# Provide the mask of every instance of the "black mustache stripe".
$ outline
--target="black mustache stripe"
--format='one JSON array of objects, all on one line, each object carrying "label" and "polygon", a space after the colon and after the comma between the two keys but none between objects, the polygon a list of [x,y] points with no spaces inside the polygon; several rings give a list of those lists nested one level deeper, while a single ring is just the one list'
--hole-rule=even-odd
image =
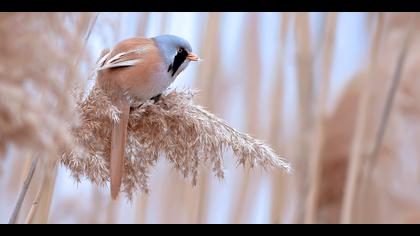
[{"label": "black mustache stripe", "polygon": [[172,70],[172,76],[174,76],[174,75],[177,71],[181,65],[186,59],[188,55],[188,52],[185,50],[183,50],[177,54],[174,58],[174,59],[173,63],[169,66],[168,71]]}]

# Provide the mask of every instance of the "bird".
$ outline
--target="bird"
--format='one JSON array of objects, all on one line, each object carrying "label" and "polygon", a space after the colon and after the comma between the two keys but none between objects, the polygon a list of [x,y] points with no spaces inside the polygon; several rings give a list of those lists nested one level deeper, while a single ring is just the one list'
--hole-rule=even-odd
[{"label": "bird", "polygon": [[124,157],[128,121],[130,109],[137,107],[148,100],[158,98],[170,85],[177,77],[181,72],[185,70],[191,61],[197,61],[201,60],[197,55],[192,52],[192,48],[189,42],[185,39],[175,35],[166,34],[157,36],[150,38],[140,37],[136,37],[123,40],[116,44],[113,48],[103,50],[96,64],[96,85],[109,96],[113,105],[117,107],[120,112],[119,119],[112,122],[110,165],[110,187],[112,199],[117,199],[119,194],[123,175]]}]

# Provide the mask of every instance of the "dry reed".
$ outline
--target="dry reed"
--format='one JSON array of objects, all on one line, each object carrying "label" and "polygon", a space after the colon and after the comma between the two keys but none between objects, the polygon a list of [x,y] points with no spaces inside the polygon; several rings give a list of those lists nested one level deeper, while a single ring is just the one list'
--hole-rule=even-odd
[{"label": "dry reed", "polygon": [[[39,187],[38,186],[38,191],[42,193],[37,202],[38,207],[34,208],[34,215],[33,222],[39,224],[44,224],[48,223],[49,215],[50,210],[54,191],[57,174],[57,166],[55,161],[49,163],[45,163],[46,167],[44,168],[49,171],[43,172],[43,178],[41,183]],[[27,219],[29,218],[27,215]],[[35,198],[36,200],[36,195]]]},{"label": "dry reed", "polygon": [[296,154],[296,159],[295,168],[299,171],[299,175],[296,175],[295,183],[297,188],[299,205],[298,203],[294,222],[301,223],[304,221],[305,207],[306,198],[308,193],[308,178],[306,174],[308,172],[307,157],[309,156],[311,136],[313,125],[313,111],[312,107],[313,103],[313,57],[310,45],[310,34],[309,13],[296,13],[295,20],[296,55],[298,91],[298,123],[297,140],[295,144]]},{"label": "dry reed", "polygon": [[[216,112],[217,108],[215,98],[217,97],[216,92],[221,91],[217,87],[221,80],[219,73],[220,68],[218,55],[220,55],[220,42],[221,38],[219,33],[220,29],[221,13],[208,13],[207,20],[207,24],[203,33],[204,33],[200,47],[201,56],[206,59],[206,63],[201,63],[199,68],[197,77],[202,79],[196,80],[196,86],[202,92],[198,98],[199,103],[204,105],[210,112]],[[197,223],[202,223],[206,221],[208,199],[211,191],[210,178],[209,174],[203,173],[200,178],[200,186],[199,191],[198,204],[193,203],[192,206],[197,215],[195,217]]]},{"label": "dry reed", "polygon": [[304,221],[307,223],[316,223],[318,206],[319,190],[321,183],[321,175],[322,167],[321,163],[322,155],[321,157],[322,146],[325,139],[324,128],[325,123],[324,121],[327,114],[327,100],[330,90],[330,81],[331,67],[333,56],[337,18],[337,13],[327,13],[326,19],[325,30],[323,68],[323,76],[319,98],[316,105],[317,106],[316,111],[314,136],[314,140],[312,142],[312,147],[309,163],[309,194],[306,203],[307,208]]},{"label": "dry reed", "polygon": [[[269,101],[270,111],[263,116],[271,116],[269,141],[277,151],[294,157],[296,182],[288,184],[279,172],[272,173],[271,223],[288,222],[298,206],[298,222],[302,222],[302,214],[307,217],[307,222],[340,223],[340,214],[347,214],[347,222],[364,223],[419,223],[418,183],[420,162],[415,158],[420,149],[415,146],[420,137],[419,118],[420,111],[418,90],[419,36],[418,29],[407,53],[405,63],[401,63],[401,84],[394,92],[395,100],[392,112],[383,113],[388,89],[398,68],[398,58],[408,27],[408,13],[385,13],[381,40],[373,40],[372,47],[379,52],[368,54],[368,65],[349,82],[335,102],[335,108],[330,116],[319,118],[319,114],[324,112],[317,106],[312,110],[314,85],[312,62],[317,60],[322,45],[329,44],[322,36],[311,51],[308,13],[298,13],[296,24],[296,34],[292,41],[296,42],[298,94],[298,136],[296,142],[289,135],[285,144],[281,120],[287,117],[281,111],[283,80],[277,78],[269,96],[264,96],[262,103]],[[64,156],[62,160],[77,169],[76,176],[106,184],[108,180],[108,138],[101,134],[107,133],[110,109],[117,118],[118,111],[95,99],[95,105],[86,105],[87,101],[80,101],[78,109],[89,107],[89,113],[82,113],[82,123],[78,123],[72,93],[73,82],[80,83],[77,70],[65,71],[78,63],[76,52],[82,52],[83,36],[94,15],[74,13],[0,13],[0,29],[2,41],[0,59],[0,122],[13,122],[10,127],[0,125],[0,176],[8,182],[4,192],[17,193],[29,170],[33,155],[43,152],[42,159],[55,158],[64,145],[73,148],[74,156]],[[126,189],[146,191],[148,172],[161,157],[165,157],[180,171],[193,180],[198,171],[189,161],[200,164],[199,189],[192,189],[188,182],[181,181],[165,168],[158,171],[162,189],[156,196],[142,195],[138,200],[139,205],[135,209],[138,223],[151,222],[158,211],[159,222],[208,222],[207,217],[218,211],[209,207],[214,190],[205,168],[215,166],[214,161],[223,161],[221,151],[214,157],[205,157],[205,147],[184,151],[181,159],[167,157],[178,155],[177,148],[191,147],[184,143],[191,140],[188,132],[193,132],[196,138],[203,134],[193,121],[183,122],[181,128],[175,124],[177,117],[189,117],[171,98],[187,103],[180,105],[188,110],[192,107],[202,115],[206,113],[194,106],[190,92],[170,92],[157,104],[148,104],[134,110],[131,116],[131,142],[127,147],[126,158],[132,160],[127,167]],[[90,198],[69,196],[54,199],[58,204],[48,221],[48,212],[54,180],[46,187],[44,173],[53,170],[42,161],[38,165],[17,221],[32,223],[44,222],[59,223],[70,221],[99,223],[103,222],[114,223],[121,221],[121,204],[111,204],[105,195],[97,191]],[[250,83],[239,88],[232,85],[247,84],[242,76],[230,83],[222,74],[249,73],[253,68],[237,69],[239,66],[221,70],[220,52],[222,48],[220,30],[224,18],[214,23],[214,12],[213,17],[213,27],[207,27],[204,18],[197,32],[202,43],[199,52],[206,62],[199,65],[196,87],[201,90],[198,102],[217,115],[228,108],[228,103],[219,100],[228,93],[247,93],[248,99],[256,99]],[[237,213],[235,222],[240,222],[250,216],[249,207],[258,202],[254,198],[260,189],[250,173],[245,172],[250,181],[244,181],[243,201],[236,197],[241,194],[234,191],[234,202],[248,206]],[[137,35],[145,35],[151,13],[140,13]],[[281,63],[290,66],[281,51],[271,52],[278,57],[275,74],[283,74]],[[365,17],[368,30],[375,31],[377,13],[370,13]],[[257,121],[262,115],[250,112],[254,107],[248,107],[239,115]],[[295,200],[283,201],[293,184],[299,187]],[[159,13],[161,29],[176,16]],[[235,51],[250,47],[252,39],[247,37],[244,44],[236,44]],[[113,30],[114,41],[122,34],[123,24]],[[252,128],[248,125],[251,135],[262,134],[263,127]],[[3,157],[12,159],[1,175]],[[180,137],[162,150],[158,145],[168,145],[175,132]],[[68,22],[78,30],[69,32],[62,22]],[[57,42],[68,38],[63,48],[56,43],[49,45],[49,41]],[[76,134],[80,146],[73,146],[72,134]],[[206,135],[219,141],[229,139],[229,135],[225,137]],[[342,204],[351,200],[351,213]],[[304,208],[305,196],[310,203],[309,212]],[[93,208],[82,207],[75,209],[73,205],[82,203]],[[360,104],[359,99],[367,94],[371,97]],[[209,117],[202,117],[202,121],[209,127]],[[205,141],[216,145],[207,149],[219,148],[217,142]],[[375,155],[370,164],[362,161]],[[325,58],[319,65],[326,66],[329,59]],[[153,120],[153,128],[143,124]],[[360,178],[363,170],[370,178]],[[160,137],[156,142],[146,136]],[[8,148],[12,146],[19,150],[15,153]],[[103,16],[100,24],[108,26]],[[75,127],[72,133],[67,130],[68,126]],[[257,57],[252,56],[253,62],[259,63]],[[32,68],[23,67],[23,63],[30,64]],[[245,52],[260,51],[260,47]],[[11,199],[6,193],[2,200]],[[183,137],[184,146],[178,144]],[[47,116],[56,123],[45,120]],[[81,14],[85,20],[77,20]],[[361,183],[365,191],[359,191]],[[129,212],[123,218],[128,221]],[[34,27],[38,24],[44,31]],[[372,146],[377,154],[372,154]]]},{"label": "dry reed", "polygon": [[416,31],[416,20],[419,19],[418,15],[413,15],[410,24],[410,26],[407,31],[406,36],[403,41],[401,50],[398,56],[398,59],[395,71],[392,78],[392,83],[387,94],[385,105],[381,115],[381,119],[379,125],[378,131],[375,137],[375,142],[369,160],[368,158],[367,167],[368,169],[372,168],[378,158],[379,151],[383,142],[384,137],[391,111],[393,107],[394,102],[399,85],[402,78],[402,74],[409,48],[413,40]]},{"label": "dry reed", "polygon": [[344,190],[344,185],[346,180],[346,176],[350,150],[355,127],[358,101],[360,94],[360,90],[363,79],[358,76],[350,82],[340,96],[339,96],[332,112],[324,121],[326,123],[324,126],[325,139],[322,146],[321,157],[322,155],[321,183],[319,193],[318,209],[317,222],[322,223],[339,223],[342,198]]},{"label": "dry reed", "polygon": [[392,152],[393,150],[384,151],[390,148],[384,145],[385,133],[388,128],[390,122],[391,112],[394,108],[394,104],[397,96],[397,91],[399,90],[399,86],[403,77],[403,71],[406,67],[406,59],[409,53],[409,49],[412,45],[412,43],[416,34],[416,25],[420,22],[420,18],[418,14],[412,14],[408,19],[406,18],[407,25],[404,29],[404,36],[402,37],[401,44],[397,53],[395,65],[395,70],[392,71],[390,77],[390,85],[384,96],[384,104],[381,110],[377,129],[374,134],[372,146],[368,151],[368,154],[364,165],[362,171],[360,191],[360,197],[365,196],[372,197],[372,194],[368,195],[369,190],[369,183],[372,183],[375,168],[378,163],[379,155],[386,156],[390,154],[396,155]]},{"label": "dry reed", "polygon": [[15,224],[17,221],[18,215],[20,211],[27,192],[32,179],[34,175],[35,170],[38,162],[38,158],[33,158],[31,165],[26,178],[25,179],[24,183],[18,197],[18,199],[13,212],[9,220],[9,224]]},{"label": "dry reed", "polygon": [[[39,207],[39,202],[44,189],[44,183],[45,181],[43,180],[39,189],[32,203],[32,205],[28,214],[25,221],[26,224],[33,224],[35,215]],[[44,180],[46,176],[44,173]]]},{"label": "dry reed", "polygon": [[137,29],[137,33],[136,34],[141,37],[147,36],[146,35],[147,27],[149,23],[150,13],[148,12],[143,12],[145,13],[141,13],[140,18]]},{"label": "dry reed", "polygon": [[[74,86],[79,82],[81,77],[74,71],[69,71],[81,51],[83,39],[81,35],[86,29],[86,24],[90,18],[90,13],[73,14],[69,13],[4,13],[1,17],[0,32],[2,43],[0,49],[0,150],[6,150],[8,144],[14,144],[22,148],[27,148],[32,151],[44,152],[45,156],[54,156],[58,148],[72,145],[72,137],[66,124],[71,124],[78,121],[73,112],[74,104],[72,94]],[[63,21],[67,21],[68,25],[64,25]],[[84,60],[83,56],[80,60]]]},{"label": "dry reed", "polygon": [[[261,60],[254,61],[250,59],[261,55],[255,54],[258,50],[259,37],[258,30],[260,19],[260,13],[255,12],[247,15],[246,24],[244,23],[246,39],[244,42],[243,47],[248,49],[243,52],[244,66],[246,67],[244,75],[245,83],[245,97],[247,106],[246,106],[245,111],[246,129],[250,134],[259,136],[260,127],[259,104],[259,98],[261,85]],[[255,178],[251,178],[251,173],[245,173],[239,186],[238,195],[238,199],[234,202],[232,212],[233,210],[233,217],[232,221],[235,223],[239,223],[242,221],[242,217],[249,211],[250,202],[253,202],[254,193],[252,190],[259,181]]]},{"label": "dry reed", "polygon": [[[280,37],[279,49],[277,53],[278,63],[275,73],[275,84],[271,92],[271,109],[273,113],[270,124],[270,141],[278,151],[285,154],[286,144],[282,145],[284,137],[283,130],[283,120],[284,84],[284,65],[286,53],[286,41],[288,33],[290,19],[289,13],[283,12],[281,16]],[[272,187],[273,191],[272,195],[271,216],[271,223],[280,223],[282,211],[285,186],[284,178],[279,174],[274,174],[272,180]]]},{"label": "dry reed", "polygon": [[[320,194],[320,223],[339,223],[342,204],[347,169],[355,159],[350,159],[352,140],[356,140],[354,135],[356,130],[359,105],[358,102],[367,89],[366,83],[368,79],[373,79],[375,88],[371,90],[372,95],[367,110],[364,114],[366,118],[365,129],[361,143],[360,152],[361,158],[368,158],[374,144],[375,136],[378,132],[380,116],[385,102],[386,94],[397,65],[397,59],[409,25],[410,14],[400,13],[385,13],[386,17],[383,23],[382,41],[376,43],[383,44],[378,52],[377,60],[372,59],[366,68],[376,63],[375,76],[371,77],[365,67],[351,80],[337,100],[333,114],[326,121],[326,140],[323,146],[323,154],[322,186]],[[408,169],[402,169],[401,163],[407,160],[407,156],[397,154],[408,147],[403,145],[406,139],[415,139],[418,129],[412,126],[416,122],[419,110],[417,102],[418,98],[415,92],[420,86],[417,79],[419,58],[417,53],[419,48],[416,44],[412,44],[408,54],[402,80],[395,101],[395,107],[390,118],[389,131],[385,136],[376,167],[369,170],[374,178],[363,184],[359,176],[355,182],[355,198],[352,209],[352,222],[359,223],[404,222],[405,217],[411,217],[413,212],[418,211],[418,203],[410,199],[415,194],[411,189],[416,185],[415,181],[408,181],[401,175],[403,171],[405,176],[415,177]],[[358,190],[361,183],[370,190],[364,193]],[[404,189],[405,192],[396,192],[393,188],[397,182],[400,190]],[[412,127],[409,135],[402,127]],[[359,168],[363,169],[364,163],[360,163]],[[417,41],[419,35],[417,30]]]},{"label": "dry reed", "polygon": [[147,195],[141,195],[140,197],[139,195],[139,199],[137,203],[137,212],[135,222],[138,224],[144,224],[146,221],[148,197]]},{"label": "dry reed", "polygon": [[[92,17],[92,13],[3,13],[0,18],[0,31],[2,42],[0,49],[0,148],[3,152],[0,156],[4,156],[4,151],[13,146],[18,147],[18,153],[23,152],[34,153],[44,159],[56,160],[63,148],[71,148],[73,144],[72,135],[68,127],[78,122],[77,116],[74,112],[75,104],[73,94],[82,84],[81,76],[75,68],[77,64],[85,62],[87,58],[83,51],[83,35],[86,31],[89,21]],[[14,213],[10,220],[11,224],[17,222],[17,216],[21,207],[32,178],[27,178],[22,188]],[[37,163],[35,159],[35,156],[32,163]]]},{"label": "dry reed", "polygon": [[362,156],[362,151],[365,135],[366,120],[368,108],[371,99],[373,86],[374,86],[373,81],[374,81],[378,50],[380,45],[380,41],[382,32],[383,18],[383,13],[379,13],[377,21],[377,27],[372,42],[370,58],[371,62],[369,66],[368,76],[365,82],[366,83],[365,90],[360,98],[357,115],[358,113],[356,124],[357,124],[354,135],[350,158],[350,164],[348,167],[345,191],[341,215],[341,223],[350,223],[351,219],[355,195],[356,193],[356,185],[359,175],[359,171],[361,166]]},{"label": "dry reed", "polygon": [[[238,158],[237,163],[245,166],[280,167],[290,171],[290,164],[280,158],[267,146],[263,142],[253,139],[249,135],[240,133],[229,126],[223,121],[192,102],[193,93],[188,92],[172,92],[165,94],[156,104],[150,101],[131,111],[128,126],[127,145],[125,151],[126,163],[124,167],[126,173],[123,177],[122,190],[130,200],[136,190],[148,191],[149,170],[156,164],[160,155],[164,155],[173,165],[173,167],[181,172],[185,178],[190,178],[194,186],[197,182],[199,164],[204,163],[211,166],[212,170],[219,179],[224,177],[222,155],[225,148],[230,147]],[[78,144],[83,148],[74,150],[63,155],[61,162],[72,171],[72,176],[79,182],[84,175],[91,181],[99,185],[104,185],[109,179],[110,121],[118,119],[119,111],[113,106],[105,93],[95,87],[85,101],[81,102],[79,106],[82,121],[80,126],[73,129]]]}]

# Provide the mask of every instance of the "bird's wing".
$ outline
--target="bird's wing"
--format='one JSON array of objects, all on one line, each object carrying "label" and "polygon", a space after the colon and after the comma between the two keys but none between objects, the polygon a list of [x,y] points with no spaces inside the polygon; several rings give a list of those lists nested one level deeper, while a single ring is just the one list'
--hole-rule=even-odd
[{"label": "bird's wing", "polygon": [[101,54],[97,62],[96,63],[96,67],[98,68],[104,65],[105,61],[106,61],[110,54],[110,49],[104,49],[101,53]]},{"label": "bird's wing", "polygon": [[149,45],[145,45],[134,49],[125,51],[117,53],[116,55],[111,55],[112,51],[106,54],[98,61],[96,70],[98,71],[111,68],[122,67],[131,66],[135,65],[143,60],[145,53],[151,49]]}]

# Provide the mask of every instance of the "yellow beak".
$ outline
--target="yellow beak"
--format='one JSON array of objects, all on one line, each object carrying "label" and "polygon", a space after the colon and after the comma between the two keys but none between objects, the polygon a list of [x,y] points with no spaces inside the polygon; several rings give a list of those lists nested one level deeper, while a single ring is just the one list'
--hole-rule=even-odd
[{"label": "yellow beak", "polygon": [[191,61],[198,61],[200,58],[196,55],[192,53],[190,53],[187,55],[187,59],[189,59]]}]

